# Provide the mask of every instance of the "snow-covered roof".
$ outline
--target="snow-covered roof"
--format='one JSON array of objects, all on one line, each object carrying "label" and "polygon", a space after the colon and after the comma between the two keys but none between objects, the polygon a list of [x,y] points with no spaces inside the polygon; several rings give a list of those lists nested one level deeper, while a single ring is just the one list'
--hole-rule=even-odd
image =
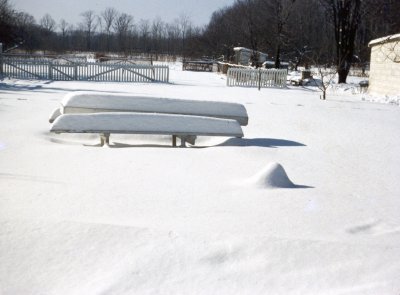
[{"label": "snow-covered roof", "polygon": [[273,65],[276,63],[273,61],[266,61],[262,64],[266,64]]},{"label": "snow-covered roof", "polygon": [[250,51],[252,50],[244,47],[234,47],[233,50],[236,51],[244,50],[245,51]]},{"label": "snow-covered roof", "polygon": [[370,47],[380,44],[390,42],[388,41],[393,41],[400,40],[400,33],[398,34],[396,34],[387,36],[372,40],[368,45]]},{"label": "snow-covered roof", "polygon": [[[275,63],[275,61],[266,61],[262,64],[265,65],[274,65]],[[282,62],[281,60],[280,64],[285,65],[289,65],[289,63],[287,62]]]},{"label": "snow-covered roof", "polygon": [[[242,47],[234,47],[233,50],[236,51],[242,51],[249,52],[253,52],[253,50],[248,48]],[[258,52],[260,54],[266,55],[267,57],[267,54],[259,51],[255,51]]]}]

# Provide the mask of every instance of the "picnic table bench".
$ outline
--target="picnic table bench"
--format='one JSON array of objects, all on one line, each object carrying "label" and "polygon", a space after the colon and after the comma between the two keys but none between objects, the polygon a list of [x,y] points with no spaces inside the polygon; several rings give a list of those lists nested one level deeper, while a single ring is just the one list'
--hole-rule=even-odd
[{"label": "picnic table bench", "polygon": [[62,100],[61,107],[55,110],[49,120],[53,125],[50,132],[61,133],[99,133],[101,140],[101,145],[109,144],[110,133],[121,134],[149,134],[172,135],[173,146],[176,146],[176,138],[181,139],[181,146],[185,146],[187,142],[194,145],[197,136],[225,136],[244,137],[240,125],[248,125],[248,116],[245,107],[240,104],[234,103],[177,99],[122,95],[78,92],[69,94]]},{"label": "picnic table bench", "polygon": [[243,133],[240,125],[236,120],[222,119],[207,117],[184,115],[145,113],[108,112],[106,113],[76,114],[64,114],[55,119],[50,131],[56,133],[96,133],[100,135],[101,143],[101,147],[105,144],[109,145],[109,138],[111,134],[147,134],[172,135],[172,145],[176,147],[176,137],[180,138],[182,147],[186,147],[186,142],[192,142],[198,135],[205,136],[220,136],[243,137]]}]

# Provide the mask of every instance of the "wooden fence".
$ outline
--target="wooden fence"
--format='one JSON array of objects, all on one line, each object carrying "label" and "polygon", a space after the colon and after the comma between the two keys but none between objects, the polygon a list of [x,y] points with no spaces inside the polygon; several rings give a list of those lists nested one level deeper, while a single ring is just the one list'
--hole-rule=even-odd
[{"label": "wooden fence", "polygon": [[213,70],[213,61],[192,61],[184,60],[182,63],[182,70],[185,71],[207,71],[212,72]]},{"label": "wooden fence", "polygon": [[97,62],[74,62],[66,59],[48,60],[39,60],[28,56],[23,58],[5,55],[0,55],[0,74],[7,77],[21,79],[38,79],[60,81],[99,81],[122,82],[169,82],[169,70],[168,66],[145,65],[127,64],[113,64]]},{"label": "wooden fence", "polygon": [[229,68],[227,74],[227,86],[257,87],[259,88],[270,87],[277,87],[282,88],[286,86],[287,74],[287,69],[247,69],[233,68]]}]

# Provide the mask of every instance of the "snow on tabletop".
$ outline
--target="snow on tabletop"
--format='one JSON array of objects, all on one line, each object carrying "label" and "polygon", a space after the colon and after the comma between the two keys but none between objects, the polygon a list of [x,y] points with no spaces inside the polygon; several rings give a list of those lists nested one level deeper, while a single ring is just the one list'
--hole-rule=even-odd
[{"label": "snow on tabletop", "polygon": [[77,93],[73,92],[66,95],[62,102],[63,108],[82,108],[117,111],[125,111],[142,112],[175,113],[200,115],[236,117],[240,120],[241,124],[247,125],[248,116],[245,108],[242,104],[236,103],[221,102],[215,101],[206,101],[183,99],[178,99],[154,97],[123,95],[92,93],[79,92]]},{"label": "snow on tabletop", "polygon": [[[316,87],[289,87],[285,89],[262,89],[226,87],[226,77],[215,73],[181,72],[181,64],[171,64],[170,84],[23,81],[4,79],[0,87],[0,294],[90,295],[95,294],[244,294],[393,295],[400,291],[400,185],[400,108],[396,105],[376,103],[362,100],[363,95],[345,91],[328,92],[326,101],[319,100],[320,92]],[[54,134],[49,132],[48,116],[66,94],[78,89],[84,91],[185,99],[233,102],[245,105],[252,123],[243,128],[245,138],[203,137],[197,139],[195,149],[170,149],[170,136],[112,135],[113,148],[93,148],[86,145],[98,144],[98,134]]]}]

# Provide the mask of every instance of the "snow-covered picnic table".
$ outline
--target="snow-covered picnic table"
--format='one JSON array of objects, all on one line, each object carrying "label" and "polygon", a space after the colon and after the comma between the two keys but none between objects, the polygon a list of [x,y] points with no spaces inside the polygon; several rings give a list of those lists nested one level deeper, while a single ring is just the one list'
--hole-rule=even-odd
[{"label": "snow-covered picnic table", "polygon": [[105,94],[93,93],[72,92],[63,99],[60,109],[56,109],[48,121],[53,122],[60,114],[77,113],[116,112],[158,113],[175,114],[201,116],[236,120],[243,126],[248,125],[248,115],[246,109],[242,104],[226,102],[212,101],[179,99],[126,95]]},{"label": "snow-covered picnic table", "polygon": [[109,144],[109,138],[110,134],[146,134],[169,135],[173,135],[173,146],[176,146],[176,137],[180,138],[182,147],[187,142],[194,144],[196,136],[218,136],[243,137],[243,132],[238,122],[234,120],[195,116],[184,115],[137,113],[115,113],[107,112],[109,113],[75,114],[66,114],[57,118],[53,124],[50,131],[56,133],[95,133],[100,134],[102,147],[104,143]]},{"label": "snow-covered picnic table", "polygon": [[176,138],[180,138],[182,147],[188,142],[194,145],[197,136],[223,136],[244,137],[240,125],[248,125],[247,111],[243,105],[236,103],[209,101],[202,101],[164,98],[107,94],[79,93],[67,94],[62,102],[61,108],[56,109],[48,120],[54,123],[50,132],[61,133],[99,133],[101,138],[101,145],[109,144],[109,137],[111,133],[122,134],[149,134],[172,135],[172,144],[176,147]]}]

